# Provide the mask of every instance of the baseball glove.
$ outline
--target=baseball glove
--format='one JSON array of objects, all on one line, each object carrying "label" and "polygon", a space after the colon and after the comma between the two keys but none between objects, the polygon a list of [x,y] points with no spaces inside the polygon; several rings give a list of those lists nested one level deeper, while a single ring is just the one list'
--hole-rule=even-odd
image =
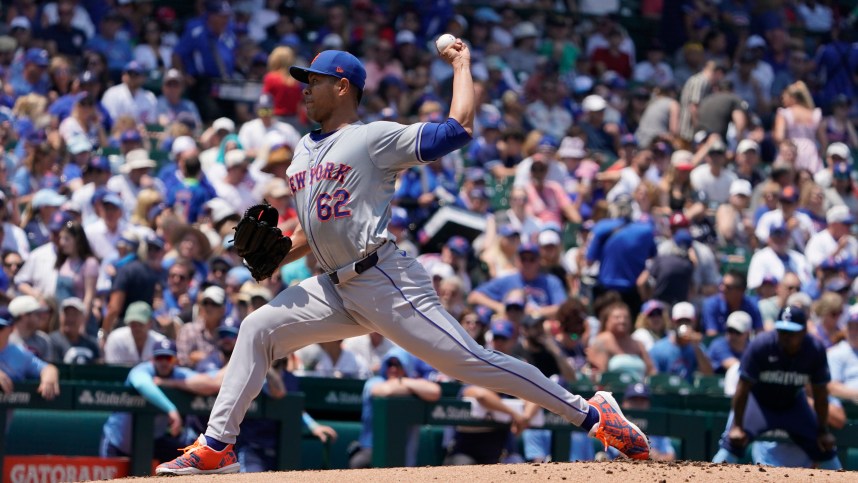
[{"label": "baseball glove", "polygon": [[243,258],[252,275],[258,282],[270,277],[293,246],[290,238],[283,235],[277,224],[279,216],[278,210],[266,202],[249,207],[235,229],[234,244],[237,254]]}]

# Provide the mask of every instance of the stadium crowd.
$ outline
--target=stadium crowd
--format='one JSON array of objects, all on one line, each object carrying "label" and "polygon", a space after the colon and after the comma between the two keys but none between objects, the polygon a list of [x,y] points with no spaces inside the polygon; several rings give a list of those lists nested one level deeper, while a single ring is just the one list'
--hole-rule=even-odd
[{"label": "stadium crowd", "polygon": [[[545,373],[566,382],[624,372],[641,383],[654,374],[671,374],[693,383],[696,376],[727,374],[735,386],[743,353],[753,338],[773,329],[783,307],[800,307],[810,315],[807,331],[828,349],[832,419],[840,399],[858,401],[858,310],[850,305],[858,291],[858,242],[853,235],[858,204],[854,160],[858,147],[858,42],[858,12],[835,0],[645,0],[631,6],[617,0],[470,2],[352,2],[260,0],[165,2],[138,0],[4,1],[0,43],[0,207],[2,254],[0,305],[0,387],[7,392],[16,380],[40,378],[47,398],[57,391],[54,363],[135,365],[127,381],[167,414],[157,429],[162,460],[179,444],[186,423],[159,387],[177,387],[205,394],[215,394],[243,318],[289,285],[320,272],[312,255],[286,266],[272,279],[257,284],[231,248],[232,230],[246,208],[265,199],[280,210],[283,233],[294,231],[297,219],[285,173],[299,138],[313,128],[300,106],[303,86],[287,74],[290,65],[306,65],[320,50],[345,49],[361,57],[368,72],[361,110],[364,121],[429,122],[446,118],[453,72],[433,51],[436,36],[447,31],[470,44],[478,103],[474,141],[463,151],[401,173],[389,229],[401,249],[417,257],[432,276],[440,300],[478,342],[532,363]],[[297,374],[368,379],[365,396],[411,394],[432,401],[445,377],[376,334],[310,346],[272,367],[266,391],[274,398],[298,387]],[[543,459],[551,445],[544,431],[526,430],[532,410],[503,404],[501,394],[466,386],[462,395],[510,416],[513,426],[501,434],[452,431],[449,464]],[[271,425],[247,420],[239,439],[244,470],[262,470],[273,466]],[[103,455],[129,455],[130,417],[118,413],[104,425]],[[775,464],[797,464],[787,443],[759,443],[754,458]],[[364,409],[364,431],[351,456],[355,467],[369,465],[371,409]],[[647,407],[650,389],[634,383],[625,397],[627,407]],[[323,441],[337,435],[305,414],[304,422]],[[572,458],[594,458],[591,443],[575,440]],[[673,458],[669,440],[653,440],[655,458]],[[510,430],[523,438],[524,455],[509,443]],[[457,215],[480,229],[461,231]]]}]

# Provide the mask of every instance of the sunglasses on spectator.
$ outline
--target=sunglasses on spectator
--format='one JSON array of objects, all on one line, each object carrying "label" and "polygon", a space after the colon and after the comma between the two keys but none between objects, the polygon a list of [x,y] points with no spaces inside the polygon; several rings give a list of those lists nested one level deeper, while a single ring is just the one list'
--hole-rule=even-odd
[{"label": "sunglasses on spectator", "polygon": [[726,285],[724,286],[726,290],[744,290],[745,288],[744,286],[735,284],[730,284],[732,285]]},{"label": "sunglasses on spectator", "polygon": [[174,356],[168,355],[157,355],[159,356],[154,356],[154,360],[157,361],[162,362],[166,362],[174,360]]},{"label": "sunglasses on spectator", "polygon": [[538,258],[534,256],[523,256],[520,258],[522,263],[534,263],[538,261]]},{"label": "sunglasses on spectator", "polygon": [[213,307],[221,307],[222,305],[208,299],[204,299],[201,303],[202,306]]}]

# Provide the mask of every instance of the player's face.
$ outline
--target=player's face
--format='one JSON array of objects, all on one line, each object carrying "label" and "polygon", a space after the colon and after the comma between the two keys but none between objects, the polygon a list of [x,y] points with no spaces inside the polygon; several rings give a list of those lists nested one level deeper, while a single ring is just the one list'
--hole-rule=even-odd
[{"label": "player's face", "polygon": [[778,333],[778,343],[787,355],[795,355],[800,351],[802,342],[806,333],[806,329],[799,332],[791,332],[780,330]]},{"label": "player's face", "polygon": [[308,86],[303,90],[305,104],[308,117],[317,122],[321,123],[328,118],[337,104],[338,100],[336,93],[338,79],[332,76],[314,74],[310,73],[308,77]]}]

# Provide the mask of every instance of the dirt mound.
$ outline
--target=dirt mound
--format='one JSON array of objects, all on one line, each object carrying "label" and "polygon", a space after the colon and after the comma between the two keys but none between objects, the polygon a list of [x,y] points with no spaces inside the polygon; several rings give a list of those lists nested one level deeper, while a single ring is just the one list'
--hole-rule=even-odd
[{"label": "dirt mound", "polygon": [[444,467],[400,468],[383,469],[311,471],[264,473],[216,476],[212,475],[175,478],[147,478],[146,482],[197,483],[304,482],[308,483],[379,482],[463,482],[473,483],[486,482],[535,482],[558,481],[597,483],[673,483],[699,483],[749,481],[775,483],[789,483],[819,481],[830,483],[845,483],[858,481],[854,472],[780,468],[745,465],[716,464],[705,462],[654,462],[615,461],[602,463],[592,462],[503,465]]}]

